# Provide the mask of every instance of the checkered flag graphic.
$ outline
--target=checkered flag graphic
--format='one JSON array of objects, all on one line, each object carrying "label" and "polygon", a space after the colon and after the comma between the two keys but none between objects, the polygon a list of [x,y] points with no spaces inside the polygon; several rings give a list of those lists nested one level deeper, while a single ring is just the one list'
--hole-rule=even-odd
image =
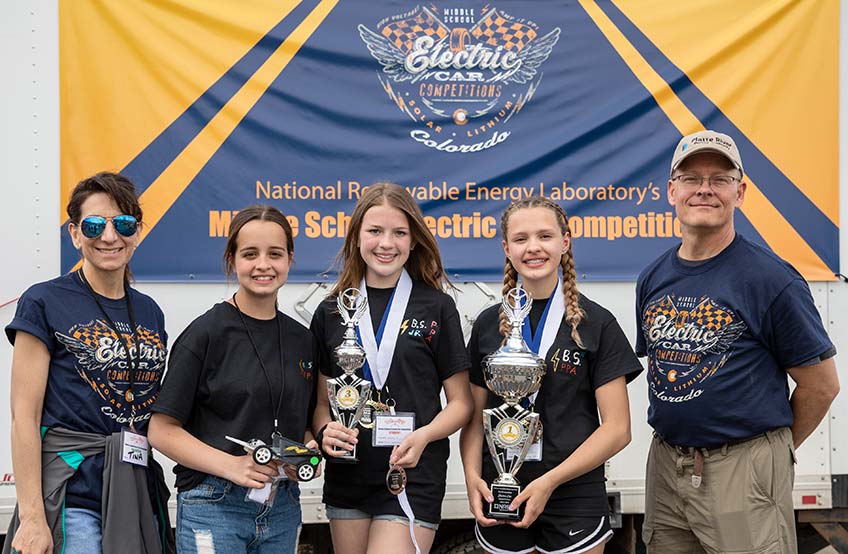
[{"label": "checkered flag graphic", "polygon": [[109,327],[99,320],[97,320],[87,325],[81,325],[76,327],[71,334],[73,338],[83,343],[93,350],[97,349],[101,338],[110,337],[117,338],[116,333]]},{"label": "checkered flag graphic", "polygon": [[537,36],[537,32],[527,25],[512,21],[503,16],[496,10],[492,10],[486,17],[475,25],[471,33],[476,40],[492,47],[501,46],[508,51],[520,51]]},{"label": "checkered flag graphic", "polygon": [[732,314],[713,303],[712,301],[706,300],[698,306],[691,313],[692,322],[702,328],[715,332],[733,323],[733,318]]},{"label": "checkered flag graphic", "polygon": [[381,30],[381,34],[404,53],[411,51],[415,40],[423,36],[431,36],[436,43],[449,34],[449,29],[445,26],[427,10],[423,10],[414,16],[388,24]]},{"label": "checkered flag graphic", "polygon": [[643,329],[648,330],[652,327],[655,320],[658,316],[666,316],[667,320],[672,320],[676,318],[678,314],[678,311],[674,305],[672,300],[670,297],[666,296],[648,306],[648,307],[645,311],[643,321]]}]

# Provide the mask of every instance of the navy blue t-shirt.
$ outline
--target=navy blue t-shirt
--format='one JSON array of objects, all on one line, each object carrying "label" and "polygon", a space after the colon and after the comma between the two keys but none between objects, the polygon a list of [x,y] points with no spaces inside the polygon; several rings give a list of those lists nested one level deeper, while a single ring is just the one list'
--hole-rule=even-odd
[{"label": "navy blue t-shirt", "polygon": [[[19,299],[14,319],[5,329],[9,341],[14,344],[17,331],[25,332],[36,337],[45,344],[51,356],[42,412],[42,428],[62,427],[70,430],[107,435],[127,427],[133,419],[136,429],[144,434],[150,417],[150,409],[157,395],[165,364],[167,339],[162,311],[151,298],[133,289],[129,288],[138,342],[135,347],[125,298],[111,299],[98,295],[98,299],[132,350],[136,351],[137,366],[134,377],[134,414],[126,399],[129,386],[129,367],[127,354],[104,315],[76,272],[31,286]],[[77,472],[68,483],[66,505],[100,511],[102,483],[103,455],[98,455],[84,460],[69,454],[65,459],[70,465],[79,464]]]},{"label": "navy blue t-shirt", "polygon": [[793,424],[793,415],[790,407],[787,370],[831,350],[833,346],[826,333],[806,282],[793,267],[770,251],[737,235],[732,243],[717,256],[697,266],[683,264],[677,256],[677,247],[668,251],[641,273],[637,283],[636,311],[641,328],[637,336],[637,354],[648,357],[649,408],[647,420],[666,441],[679,446],[714,446]]}]

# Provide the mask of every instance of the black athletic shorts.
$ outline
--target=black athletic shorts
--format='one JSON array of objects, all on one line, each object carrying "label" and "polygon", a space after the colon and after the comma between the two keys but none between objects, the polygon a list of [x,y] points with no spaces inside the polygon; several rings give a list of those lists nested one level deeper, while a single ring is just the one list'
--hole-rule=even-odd
[{"label": "black athletic shorts", "polygon": [[[402,517],[406,517],[400,505],[398,497],[389,492],[384,482],[376,484],[369,484],[362,481],[353,482],[347,487],[331,486],[325,481],[324,491],[322,500],[324,504],[342,509],[355,509],[363,512],[371,516],[396,515]],[[420,483],[408,483],[406,490],[408,499],[415,515],[415,519],[438,526],[441,519],[441,510],[444,493],[444,481],[439,485]]]},{"label": "black athletic shorts", "polygon": [[503,524],[487,527],[476,525],[475,534],[479,543],[485,550],[494,554],[524,554],[537,550],[544,554],[575,554],[587,551],[609,540],[613,533],[608,516],[590,517],[574,517],[548,514],[542,513],[528,529],[517,528],[507,524]]}]

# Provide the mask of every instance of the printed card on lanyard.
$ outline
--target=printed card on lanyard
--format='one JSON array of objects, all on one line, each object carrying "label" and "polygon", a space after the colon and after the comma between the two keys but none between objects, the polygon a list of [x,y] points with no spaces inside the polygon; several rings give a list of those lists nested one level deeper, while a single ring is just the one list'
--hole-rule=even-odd
[{"label": "printed card on lanyard", "polygon": [[404,438],[414,431],[415,425],[415,414],[412,412],[396,412],[392,413],[383,413],[375,414],[375,425],[372,434],[372,445],[376,447],[390,447],[400,445]]},{"label": "printed card on lanyard", "polygon": [[149,450],[148,439],[143,435],[133,432],[128,429],[122,429],[121,433],[122,455],[122,461],[128,463],[145,467],[148,465],[148,456]]},{"label": "printed card on lanyard", "polygon": [[[538,324],[535,333],[531,333],[529,319],[525,319],[522,326],[522,335],[529,348],[545,360],[547,353],[554,341],[565,313],[565,305],[562,290],[562,280],[558,279],[556,287],[549,299]],[[527,454],[526,461],[542,461],[542,445],[543,437],[540,435],[538,440],[533,443]],[[518,449],[507,449],[507,456],[514,457],[518,454]],[[538,390],[528,398],[530,404],[534,405],[538,394]]]}]

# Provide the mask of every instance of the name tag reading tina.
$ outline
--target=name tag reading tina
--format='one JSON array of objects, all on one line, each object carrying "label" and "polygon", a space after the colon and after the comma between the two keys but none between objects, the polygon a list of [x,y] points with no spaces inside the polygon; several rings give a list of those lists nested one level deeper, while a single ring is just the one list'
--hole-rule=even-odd
[{"label": "name tag reading tina", "polygon": [[374,422],[375,426],[372,435],[372,445],[376,447],[389,447],[399,445],[407,435],[414,431],[415,427],[415,414],[411,412],[399,412],[394,414],[388,413],[377,413],[374,417]]},{"label": "name tag reading tina", "polygon": [[121,439],[122,447],[122,461],[128,463],[145,467],[148,465],[148,458],[149,446],[147,437],[143,435],[135,433],[124,428]]}]

